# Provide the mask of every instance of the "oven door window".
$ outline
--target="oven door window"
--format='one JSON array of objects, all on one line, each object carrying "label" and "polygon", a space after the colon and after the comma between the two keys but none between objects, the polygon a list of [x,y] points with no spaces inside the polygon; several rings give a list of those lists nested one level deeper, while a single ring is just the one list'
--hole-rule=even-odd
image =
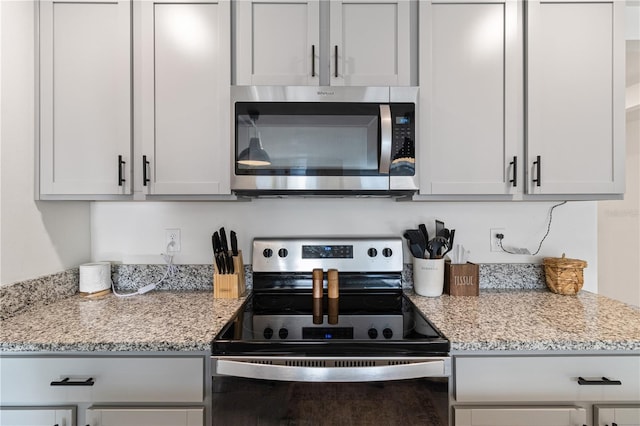
[{"label": "oven door window", "polygon": [[288,425],[334,425],[357,426],[385,425],[422,426],[449,426],[448,405],[448,378],[428,378],[408,380],[359,383],[321,383],[287,382],[213,376],[213,425],[273,426]]},{"label": "oven door window", "polygon": [[236,175],[328,176],[379,176],[380,136],[379,104],[357,103],[304,103],[252,102],[248,103],[236,103],[235,120],[235,131]]}]

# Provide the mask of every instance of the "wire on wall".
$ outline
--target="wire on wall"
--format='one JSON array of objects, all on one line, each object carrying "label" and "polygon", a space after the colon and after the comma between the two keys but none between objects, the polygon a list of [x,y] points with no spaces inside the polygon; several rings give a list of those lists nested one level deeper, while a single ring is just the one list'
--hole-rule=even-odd
[{"label": "wire on wall", "polygon": [[[567,203],[567,201],[563,201],[563,202],[556,204],[552,206],[549,212],[549,219],[546,232],[542,238],[540,242],[536,251],[531,255],[536,256],[540,251],[543,243],[549,234],[550,232],[553,217],[553,213],[554,209]],[[498,243],[501,250],[507,253],[512,254],[521,254],[506,250],[503,246],[502,241],[504,237],[503,235],[498,237]]]}]

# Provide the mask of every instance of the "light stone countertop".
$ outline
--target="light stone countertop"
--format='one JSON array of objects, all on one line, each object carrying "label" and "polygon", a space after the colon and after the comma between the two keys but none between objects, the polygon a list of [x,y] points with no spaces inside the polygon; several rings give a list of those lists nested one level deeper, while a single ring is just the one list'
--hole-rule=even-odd
[{"label": "light stone countertop", "polygon": [[0,351],[206,351],[210,351],[210,342],[240,306],[244,299],[214,299],[212,291],[158,291],[135,297],[119,298],[112,294],[89,300],[77,295],[43,306],[34,307],[0,322]]},{"label": "light stone countertop", "polygon": [[640,353],[640,309],[584,290],[573,296],[555,294],[547,290],[481,290],[479,296],[453,296],[445,295],[435,298],[420,296],[411,291],[407,293],[416,306],[450,339],[452,351],[634,351]]},{"label": "light stone countertop", "polygon": [[[0,322],[0,350],[4,352],[56,351],[208,351],[212,340],[232,315],[237,311],[244,299],[214,299],[211,291],[158,291],[139,296],[121,299],[111,294],[95,300],[83,298],[77,295],[42,306],[35,306]],[[583,291],[576,296],[557,295],[545,290],[482,290],[479,297],[454,297],[446,295],[435,298],[423,297],[405,289],[411,299],[422,311],[450,340],[452,351],[632,351],[640,353],[640,309],[598,295]]]}]

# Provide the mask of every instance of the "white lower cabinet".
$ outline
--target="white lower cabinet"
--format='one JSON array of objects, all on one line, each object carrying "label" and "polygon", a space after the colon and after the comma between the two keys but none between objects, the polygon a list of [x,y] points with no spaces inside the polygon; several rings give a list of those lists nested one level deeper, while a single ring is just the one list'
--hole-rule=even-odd
[{"label": "white lower cabinet", "polygon": [[[13,425],[76,425],[75,421],[60,422],[38,421],[23,423],[15,423],[7,419],[22,418],[23,413],[46,416],[39,407],[59,405],[72,406],[77,414],[77,424],[81,426],[125,425],[203,425],[205,414],[206,364],[207,356],[173,356],[127,355],[119,356],[76,355],[72,356],[42,355],[38,356],[20,355],[0,357],[0,404],[2,408],[0,426]],[[18,408],[24,411],[14,415]]]},{"label": "white lower cabinet", "polygon": [[204,410],[202,407],[198,408],[153,408],[149,407],[145,408],[105,408],[95,407],[87,410],[86,415],[87,426],[203,426],[204,422]]},{"label": "white lower cabinet", "polygon": [[640,426],[640,403],[637,404],[622,404],[614,405],[606,404],[606,405],[594,405],[594,426]]},{"label": "white lower cabinet", "polygon": [[566,406],[552,407],[490,407],[481,406],[477,407],[454,407],[454,426],[539,426],[543,425],[548,426],[581,426],[586,424],[586,409],[579,407]]},{"label": "white lower cabinet", "polygon": [[[640,401],[640,354],[592,355],[588,354],[550,355],[533,355],[502,354],[498,355],[464,355],[454,356],[454,385],[452,397],[454,426],[514,426],[563,425],[581,426],[602,425],[615,426],[611,419],[600,423],[597,417],[611,416],[612,411],[603,411],[604,403],[612,407],[622,407],[631,411],[620,411],[625,418],[633,418],[633,406],[638,414]],[[631,424],[640,426],[640,421],[625,423],[619,421],[617,426]]]},{"label": "white lower cabinet", "polygon": [[45,425],[68,426],[75,425],[75,407],[0,407],[0,425],[5,426],[36,426]]}]

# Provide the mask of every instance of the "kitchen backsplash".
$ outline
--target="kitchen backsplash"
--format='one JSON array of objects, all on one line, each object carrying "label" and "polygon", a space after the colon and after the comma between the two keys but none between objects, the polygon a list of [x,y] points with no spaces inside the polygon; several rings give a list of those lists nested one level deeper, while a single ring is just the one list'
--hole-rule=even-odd
[{"label": "kitchen backsplash", "polygon": [[[18,313],[29,306],[48,304],[78,293],[79,268],[74,268],[63,272],[20,282],[7,286],[0,287],[0,319],[6,319]],[[538,264],[510,264],[480,264],[479,285],[481,289],[545,289],[545,282],[543,266]],[[146,265],[112,264],[112,278],[118,292],[128,293],[149,284],[155,283],[163,277],[166,271],[166,266],[153,264]],[[169,276],[158,286],[158,290],[205,291],[213,291],[213,265],[178,265],[178,272]],[[408,289],[413,287],[412,264],[405,264],[403,272],[403,288]],[[245,265],[246,287],[252,289],[252,272],[251,265]]]},{"label": "kitchen backsplash", "polygon": [[14,315],[29,306],[34,305],[45,305],[72,296],[78,292],[79,284],[79,268],[74,268],[69,270],[54,274],[48,275],[33,279],[23,281],[10,285],[0,287],[0,319],[5,319]]}]

